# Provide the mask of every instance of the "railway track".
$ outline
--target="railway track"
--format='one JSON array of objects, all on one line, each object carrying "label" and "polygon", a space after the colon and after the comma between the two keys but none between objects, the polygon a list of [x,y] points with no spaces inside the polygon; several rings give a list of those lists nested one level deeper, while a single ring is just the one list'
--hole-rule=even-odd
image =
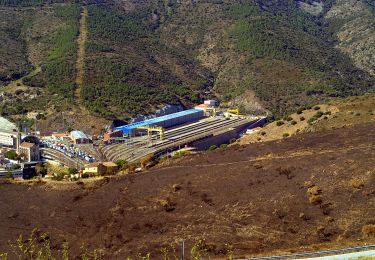
[{"label": "railway track", "polygon": [[103,149],[103,152],[108,159],[114,161],[120,159],[124,159],[130,162],[136,161],[144,157],[148,154],[160,153],[164,151],[175,147],[180,146],[220,133],[227,131],[231,129],[257,120],[254,118],[245,118],[239,117],[232,119],[218,118],[201,121],[191,124],[167,130],[164,135],[164,140],[151,144],[146,144],[150,142],[138,142],[134,145],[119,144],[108,146]]},{"label": "railway track", "polygon": [[82,161],[76,158],[71,158],[63,153],[60,152],[49,148],[42,148],[41,150],[42,154],[42,158],[43,157],[47,159],[52,159],[60,162],[70,167],[74,168],[83,167],[85,163]]}]

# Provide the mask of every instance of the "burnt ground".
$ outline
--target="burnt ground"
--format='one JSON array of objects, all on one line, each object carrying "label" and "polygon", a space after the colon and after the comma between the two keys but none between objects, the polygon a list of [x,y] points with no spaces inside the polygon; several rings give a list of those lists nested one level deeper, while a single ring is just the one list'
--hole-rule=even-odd
[{"label": "burnt ground", "polygon": [[195,240],[205,239],[204,245],[213,258],[225,257],[226,244],[233,244],[235,256],[254,256],[352,246],[375,242],[375,237],[362,233],[362,226],[375,223],[375,123],[367,123],[348,128],[343,128],[325,132],[304,134],[279,141],[241,146],[235,146],[198,155],[192,155],[167,167],[151,170],[142,174],[108,178],[95,183],[73,184],[0,184],[1,202],[0,251],[8,250],[7,241],[14,240],[21,233],[28,234],[34,227],[50,234],[54,249],[59,249],[63,241],[67,240],[72,247],[72,255],[76,254],[80,245],[85,242],[92,248],[100,248],[104,259],[123,259],[127,256],[150,252],[157,260],[160,247],[174,245],[184,239],[189,250]]}]

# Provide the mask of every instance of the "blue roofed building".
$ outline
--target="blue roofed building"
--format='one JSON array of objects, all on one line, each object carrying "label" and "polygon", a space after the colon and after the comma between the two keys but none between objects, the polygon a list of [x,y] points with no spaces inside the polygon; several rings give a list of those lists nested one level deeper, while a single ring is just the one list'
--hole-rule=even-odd
[{"label": "blue roofed building", "polygon": [[167,128],[187,123],[189,123],[200,120],[204,115],[204,111],[200,109],[191,109],[171,114],[142,121],[118,127],[113,130],[119,130],[123,132],[123,134],[132,136],[136,134],[138,127],[147,126],[157,126]]}]

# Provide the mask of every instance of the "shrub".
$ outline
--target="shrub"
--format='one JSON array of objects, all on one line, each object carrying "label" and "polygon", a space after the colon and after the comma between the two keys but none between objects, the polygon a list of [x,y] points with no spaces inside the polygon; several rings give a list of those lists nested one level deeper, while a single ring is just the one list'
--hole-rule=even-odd
[{"label": "shrub", "polygon": [[263,136],[267,135],[266,134],[266,132],[263,131],[259,133],[262,135]]},{"label": "shrub", "polygon": [[88,178],[91,176],[87,173],[84,173],[80,176],[83,178]]},{"label": "shrub", "polygon": [[78,173],[78,170],[75,168],[68,168],[68,171],[69,175],[74,175]]},{"label": "shrub", "polygon": [[4,155],[6,158],[13,160],[17,159],[18,155],[17,155],[16,151],[12,150],[7,151]]},{"label": "shrub", "polygon": [[289,137],[289,133],[284,133],[283,136],[283,138]]},{"label": "shrub", "polygon": [[127,164],[128,164],[126,160],[122,159],[120,159],[115,162],[119,167],[119,168],[123,170],[124,169],[126,168]]},{"label": "shrub", "polygon": [[54,174],[52,179],[58,181],[62,181],[63,180],[65,175],[64,174],[64,173],[59,172],[61,173],[56,173]]},{"label": "shrub", "polygon": [[12,170],[16,170],[21,169],[21,165],[17,164],[13,164],[11,167]]},{"label": "shrub", "polygon": [[305,117],[301,116],[300,119],[300,121],[304,121],[305,119]]},{"label": "shrub", "polygon": [[322,203],[322,196],[320,195],[312,195],[310,196],[309,197],[309,201],[310,203],[315,205],[318,204]]},{"label": "shrub", "polygon": [[364,182],[362,180],[358,179],[352,179],[350,182],[350,184],[353,188],[360,189],[363,187],[364,187]]},{"label": "shrub", "polygon": [[14,179],[14,177],[12,173],[13,172],[9,172],[9,171],[5,174],[5,178],[8,179]]},{"label": "shrub", "polygon": [[226,144],[221,144],[220,147],[220,149],[224,149],[227,148],[228,145]]},{"label": "shrub", "polygon": [[362,232],[365,236],[372,237],[370,236],[375,236],[375,224],[368,224],[370,225],[366,225],[362,227]]},{"label": "shrub", "polygon": [[303,113],[304,110],[301,108],[297,110],[297,114],[299,115]]},{"label": "shrub", "polygon": [[320,106],[316,106],[315,105],[314,110],[320,110]]},{"label": "shrub", "polygon": [[360,113],[356,113],[355,116],[360,116],[361,114]]},{"label": "shrub", "polygon": [[140,161],[142,168],[146,168],[151,167],[154,165],[155,165],[155,159],[153,154],[150,154],[145,157]]},{"label": "shrub", "polygon": [[291,123],[291,125],[296,125],[297,123],[294,119]]},{"label": "shrub", "polygon": [[186,155],[186,151],[184,150],[179,150],[181,151],[177,151],[173,154],[173,158],[177,158],[182,157],[185,155]]},{"label": "shrub", "polygon": [[236,142],[236,138],[232,138],[231,140],[230,138],[230,143],[232,144]]},{"label": "shrub", "polygon": [[211,145],[208,149],[210,151],[212,151],[218,148],[217,147],[216,145]]},{"label": "shrub", "polygon": [[282,121],[277,121],[276,124],[278,126],[284,125],[284,122]]},{"label": "shrub", "polygon": [[331,111],[327,111],[323,114],[326,115],[331,115],[332,114]]},{"label": "shrub", "polygon": [[312,117],[307,121],[311,126],[312,123],[316,121],[316,117]]},{"label": "shrub", "polygon": [[320,111],[319,111],[314,115],[317,119],[318,118],[322,117],[324,113]]}]

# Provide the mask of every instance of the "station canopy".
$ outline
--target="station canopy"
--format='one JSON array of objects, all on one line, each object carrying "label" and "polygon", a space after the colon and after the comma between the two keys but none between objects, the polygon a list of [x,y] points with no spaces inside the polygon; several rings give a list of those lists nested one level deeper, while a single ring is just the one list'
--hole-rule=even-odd
[{"label": "station canopy", "polygon": [[0,117],[0,132],[10,133],[14,133],[17,132],[17,128],[15,124],[6,119],[2,117]]}]

